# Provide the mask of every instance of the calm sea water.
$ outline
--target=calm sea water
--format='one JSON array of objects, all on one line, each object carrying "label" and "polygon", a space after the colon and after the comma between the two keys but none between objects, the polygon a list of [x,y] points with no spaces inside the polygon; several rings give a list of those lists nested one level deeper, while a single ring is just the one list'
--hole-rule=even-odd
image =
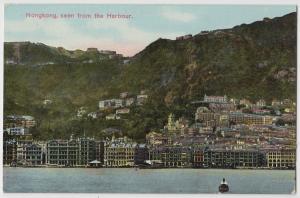
[{"label": "calm sea water", "polygon": [[100,169],[68,168],[9,168],[5,167],[3,170],[3,182],[4,192],[13,192],[60,193],[66,192],[67,193],[217,193],[219,184],[223,177],[227,179],[230,189],[230,193],[257,193],[288,194],[293,191],[295,184],[295,171],[285,170],[240,170],[206,169],[142,169],[126,168],[118,169],[104,168]]}]

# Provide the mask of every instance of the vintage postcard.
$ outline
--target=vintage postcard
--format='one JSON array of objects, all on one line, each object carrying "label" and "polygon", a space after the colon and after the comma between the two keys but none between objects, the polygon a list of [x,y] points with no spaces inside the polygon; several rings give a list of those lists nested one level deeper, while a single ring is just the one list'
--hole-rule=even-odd
[{"label": "vintage postcard", "polygon": [[230,194],[291,194],[296,192],[296,146],[297,46],[297,5],[263,5],[139,4],[22,4],[6,3],[4,7],[4,51],[3,66],[4,78],[3,111],[3,190],[5,194],[16,193],[157,193],[203,194],[211,193]]}]

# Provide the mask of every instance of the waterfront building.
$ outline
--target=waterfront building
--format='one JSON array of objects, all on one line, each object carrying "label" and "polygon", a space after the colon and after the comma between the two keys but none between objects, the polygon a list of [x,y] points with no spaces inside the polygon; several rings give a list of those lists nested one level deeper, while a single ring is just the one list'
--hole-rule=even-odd
[{"label": "waterfront building", "polygon": [[96,140],[98,141],[95,141],[95,159],[101,163],[103,166],[104,162],[104,141],[100,140]]},{"label": "waterfront building", "polygon": [[23,145],[17,144],[17,160],[18,164],[25,164],[26,162],[26,145]]},{"label": "waterfront building", "polygon": [[16,142],[17,142],[17,163],[20,164],[26,164],[26,148],[28,145],[32,145],[33,144],[33,140],[28,139],[24,138],[18,138]]},{"label": "waterfront building", "polygon": [[134,155],[135,151],[136,143],[132,142],[133,141],[126,138],[127,137],[115,139],[113,135],[112,141],[106,143],[104,147],[105,151],[104,152],[104,165],[107,167],[129,167],[134,165]]},{"label": "waterfront building", "polygon": [[15,164],[17,159],[17,145],[15,140],[5,140],[3,143],[3,163],[4,165],[8,165]]},{"label": "waterfront building", "polygon": [[160,146],[158,147],[154,147],[149,150],[149,157],[150,161],[158,161],[162,163],[164,167],[173,168],[191,167],[191,152],[189,148],[180,146]]},{"label": "waterfront building", "polygon": [[90,162],[96,159],[96,145],[94,139],[85,137],[78,139],[79,153],[79,165],[83,165],[87,166],[89,163]]},{"label": "waterfront building", "polygon": [[228,150],[221,148],[210,148],[204,152],[204,167],[225,168],[244,167],[251,168],[255,168],[264,166],[265,160],[265,158],[263,154],[257,150],[246,149],[240,150]]},{"label": "waterfront building", "polygon": [[154,161],[161,162],[162,156],[163,155],[161,155],[164,149],[164,147],[160,145],[160,146],[151,147],[149,150],[149,161]]},{"label": "waterfront building", "polygon": [[103,162],[103,151],[104,153],[103,145],[104,145],[103,141],[96,141],[92,138],[84,137],[76,139],[71,138],[70,140],[52,140],[47,142],[46,147],[46,164],[49,165],[75,166],[88,166],[91,162],[95,160]]},{"label": "waterfront building", "polygon": [[296,150],[292,149],[269,149],[271,150],[266,150],[266,153],[267,167],[272,168],[295,168],[296,166]]},{"label": "waterfront building", "polygon": [[194,147],[192,151],[192,159],[193,167],[197,168],[201,168],[204,167],[204,148],[202,147]]},{"label": "waterfront building", "polygon": [[191,166],[190,149],[186,148],[188,147],[174,146],[176,147],[166,147],[163,151],[161,155],[162,159],[161,159],[165,166],[166,167],[189,167]]},{"label": "waterfront building", "polygon": [[149,152],[148,148],[146,144],[139,144],[135,147],[134,156],[134,163],[135,165],[144,164],[146,160],[149,160]]},{"label": "waterfront building", "polygon": [[65,140],[51,140],[49,141],[48,141],[46,146],[47,150],[46,159],[46,164],[49,165],[55,165],[70,166],[74,166],[79,165],[79,145],[77,141],[75,140],[69,140],[71,141]]},{"label": "waterfront building", "polygon": [[41,146],[37,144],[30,144],[25,146],[25,158],[26,164],[33,165],[42,165],[43,163],[43,157],[42,146]]}]

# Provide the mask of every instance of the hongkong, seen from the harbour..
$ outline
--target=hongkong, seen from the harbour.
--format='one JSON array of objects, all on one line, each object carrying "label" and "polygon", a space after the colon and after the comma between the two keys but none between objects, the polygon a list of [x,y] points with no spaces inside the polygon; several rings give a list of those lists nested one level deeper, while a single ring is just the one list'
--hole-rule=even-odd
[{"label": "hongkong, seen from the harbour.", "polygon": [[286,5],[128,5],[69,5],[7,4],[5,8],[4,45],[4,101],[3,136],[3,189],[5,193],[187,193],[291,194],[296,192],[296,106],[297,64],[297,17],[296,6]]}]

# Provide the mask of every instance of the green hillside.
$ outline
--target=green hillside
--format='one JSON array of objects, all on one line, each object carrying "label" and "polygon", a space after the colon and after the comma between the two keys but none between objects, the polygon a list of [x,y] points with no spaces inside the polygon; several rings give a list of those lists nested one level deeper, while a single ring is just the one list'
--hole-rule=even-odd
[{"label": "green hillside", "polygon": [[[178,40],[158,39],[136,55],[130,58],[129,64],[123,64],[123,59],[117,58],[110,59],[105,55],[95,51],[67,50],[29,42],[15,43],[5,43],[4,50],[4,61],[8,63],[4,67],[4,114],[29,114],[38,119],[38,126],[33,132],[35,137],[43,139],[51,137],[67,137],[72,133],[80,134],[85,133],[92,136],[103,136],[102,130],[111,127],[118,128],[128,135],[138,140],[143,139],[146,133],[163,127],[167,115],[171,110],[178,116],[182,114],[192,118],[193,110],[189,108],[190,101],[202,99],[204,94],[213,95],[225,95],[238,98],[247,98],[254,101],[260,98],[264,98],[269,102],[273,99],[296,98],[296,57],[297,16],[295,12],[285,16],[237,26],[230,29],[203,32],[185,40]],[[87,108],[89,112],[98,110],[97,106],[100,99],[118,97],[120,92],[128,91],[137,95],[141,90],[145,90],[149,97],[148,103],[141,107],[134,107],[126,120],[114,121],[106,121],[102,118],[95,120],[85,119],[79,120],[74,118],[78,109],[83,106]],[[42,105],[45,98],[54,102],[50,105]],[[82,62],[91,59],[92,63]],[[6,61],[14,61],[12,64]]]},{"label": "green hillside", "polygon": [[152,91],[160,90],[161,96],[167,104],[172,104],[177,101],[188,100],[192,100],[202,98],[204,94],[221,95],[227,94],[231,97],[246,98],[253,100],[264,98],[268,100],[288,98],[295,99],[296,95],[296,42],[297,28],[296,13],[292,13],[288,15],[270,20],[267,19],[247,25],[243,25],[237,26],[231,29],[213,31],[203,35],[197,35],[190,39],[179,41],[160,39],[151,44],[144,50],[134,57],[132,64],[128,65],[124,71],[123,75],[122,86],[128,89],[148,89]]}]

